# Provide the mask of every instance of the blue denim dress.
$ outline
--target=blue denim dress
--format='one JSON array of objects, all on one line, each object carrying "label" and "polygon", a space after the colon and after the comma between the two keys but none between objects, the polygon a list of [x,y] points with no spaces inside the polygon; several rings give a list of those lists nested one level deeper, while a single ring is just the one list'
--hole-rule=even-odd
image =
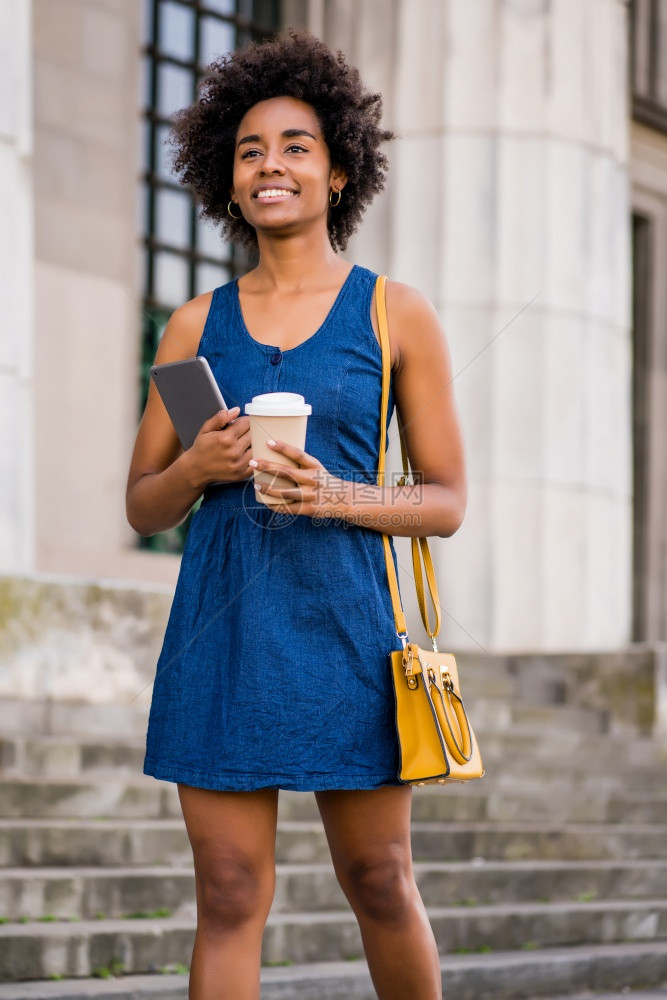
[{"label": "blue denim dress", "polygon": [[[252,477],[240,482],[208,486],[190,526],[154,683],[147,734],[144,773],[165,780],[216,790],[253,790],[268,786],[295,790],[366,789],[397,783],[398,753],[388,652],[401,646],[395,630],[380,532],[331,519],[276,513],[256,500]],[[277,391],[299,392],[312,407],[305,447],[332,475],[354,481],[362,499],[365,484],[376,483],[380,435],[381,351],[369,318],[376,274],[356,265],[350,272],[328,316],[314,335],[286,352],[254,340],[243,323],[236,280],[215,289],[198,352],[208,360],[228,406],[243,406],[256,394]],[[387,424],[393,412],[395,399],[390,389]]]}]

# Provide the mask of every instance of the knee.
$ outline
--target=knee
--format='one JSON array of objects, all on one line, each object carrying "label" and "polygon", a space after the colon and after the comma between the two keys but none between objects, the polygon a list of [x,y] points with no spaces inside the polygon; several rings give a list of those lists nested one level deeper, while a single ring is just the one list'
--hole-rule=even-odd
[{"label": "knee", "polygon": [[355,911],[377,922],[395,925],[400,924],[405,920],[413,901],[413,877],[409,868],[404,859],[391,855],[386,857],[356,861],[348,865],[344,874],[339,879]]},{"label": "knee", "polygon": [[273,874],[261,870],[244,859],[227,857],[210,862],[197,871],[198,917],[210,933],[227,933],[250,921],[260,918],[265,920],[271,904],[274,886]]}]

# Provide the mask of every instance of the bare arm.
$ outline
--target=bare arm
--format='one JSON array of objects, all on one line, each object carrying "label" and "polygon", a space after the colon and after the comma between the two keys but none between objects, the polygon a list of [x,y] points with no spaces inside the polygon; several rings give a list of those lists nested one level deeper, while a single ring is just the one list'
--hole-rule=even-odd
[{"label": "bare arm", "polygon": [[[138,431],[129,471],[126,495],[126,510],[128,522],[139,533],[146,536],[174,527],[182,522],[209,482],[220,480],[229,481],[248,478],[247,462],[250,456],[249,417],[238,417],[238,408],[222,411],[204,424],[191,448],[184,452],[159,394],[151,381],[146,407]],[[167,325],[156,354],[155,362],[160,364],[195,356],[210,306],[211,293],[192,300],[174,312]]]},{"label": "bare arm", "polygon": [[466,506],[467,492],[463,440],[452,387],[453,374],[448,346],[434,306],[416,290],[395,282],[388,282],[386,291],[388,322],[392,342],[398,346],[399,362],[394,375],[395,396],[415,485],[401,487],[364,485],[363,491],[350,487],[345,520],[393,535],[448,537],[456,531],[462,522]]}]

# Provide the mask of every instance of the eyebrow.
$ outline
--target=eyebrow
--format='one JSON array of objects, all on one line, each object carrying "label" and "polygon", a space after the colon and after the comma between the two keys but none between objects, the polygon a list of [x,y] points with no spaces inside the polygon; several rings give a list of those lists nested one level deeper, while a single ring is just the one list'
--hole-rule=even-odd
[{"label": "eyebrow", "polygon": [[[284,130],[281,134],[281,138],[296,138],[298,137],[307,136],[316,141],[317,141],[316,136],[304,129],[295,128]],[[237,148],[244,144],[262,141],[262,137],[258,134],[251,134],[240,139],[237,144]]]}]

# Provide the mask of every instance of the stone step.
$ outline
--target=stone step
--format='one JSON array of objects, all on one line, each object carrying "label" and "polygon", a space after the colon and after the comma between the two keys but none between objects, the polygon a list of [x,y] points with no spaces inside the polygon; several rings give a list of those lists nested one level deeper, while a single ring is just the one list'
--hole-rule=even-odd
[{"label": "stone step", "polygon": [[[506,731],[486,730],[475,724],[488,772],[504,772],[529,760],[531,773],[547,777],[557,774],[580,775],[605,773],[621,777],[645,780],[656,777],[655,769],[664,771],[665,761],[661,759],[655,743],[647,739],[628,740],[621,736],[597,735],[585,730],[552,730],[543,726],[515,728]],[[95,733],[82,736],[14,733],[0,737],[0,775],[22,777],[58,778],[120,771],[132,775],[141,775],[145,750],[145,738],[101,737]]]},{"label": "stone step", "polygon": [[[589,901],[607,899],[635,899],[667,895],[667,861],[623,861],[415,862],[415,875],[424,903],[429,906],[466,906],[517,901]],[[99,868],[5,868],[0,883],[0,917],[16,922],[21,918],[35,920],[48,916],[82,919],[119,918],[163,908],[178,917],[196,917],[194,876],[191,865],[175,868],[170,866]],[[349,908],[329,862],[303,864],[278,864],[273,912],[320,911]]]},{"label": "stone step", "polygon": [[667,796],[656,794],[664,788],[664,777],[659,787],[656,783],[654,795],[648,795],[641,792],[624,794],[613,796],[609,803],[607,813],[609,820],[613,822],[661,823],[667,823]]},{"label": "stone step", "polygon": [[121,776],[113,775],[102,781],[87,777],[69,777],[62,780],[31,778],[0,778],[0,816],[8,818],[19,817],[115,817],[132,818],[182,816],[176,784],[169,782],[159,782],[148,776]]},{"label": "stone step", "polygon": [[87,736],[94,734],[98,740],[102,738],[138,740],[145,738],[148,721],[149,708],[147,704],[136,706],[109,702],[95,703],[54,700],[3,698],[0,702],[0,732],[7,734],[41,733],[79,737],[81,733]]},{"label": "stone step", "polygon": [[[466,783],[451,783],[444,787],[432,786],[416,790],[413,803],[413,819],[458,822],[493,820],[498,822],[525,821],[595,822],[616,821],[631,823],[667,822],[667,799],[656,800],[654,795],[640,790],[633,799],[618,789],[614,779],[591,773],[587,781],[537,780],[526,773],[507,772]],[[69,777],[62,780],[31,778],[0,778],[0,816],[8,818],[75,818],[138,818],[181,817],[181,812],[176,783],[158,781],[146,775],[123,776],[112,774],[103,779],[90,777]],[[282,792],[280,796],[280,816],[287,818],[314,818],[319,815],[312,794]],[[626,807],[626,802],[635,802],[637,807]]]},{"label": "stone step", "polygon": [[[667,984],[667,943],[653,942],[551,949],[535,952],[458,955],[446,955],[441,961],[444,994],[460,1000],[540,1000],[547,997],[559,1000],[584,1000],[583,990],[621,990],[625,992],[597,996],[597,1000],[614,1000],[631,995],[639,1000],[656,1000],[666,992],[638,992]],[[156,975],[123,976],[114,980],[84,979],[0,984],[0,1000],[96,1000],[111,996],[117,1000],[188,1000],[188,975]],[[262,1000],[376,1000],[365,961],[262,968]]]},{"label": "stone step", "polygon": [[[628,794],[618,788],[615,778],[591,774],[587,781],[553,780],[546,782],[526,773],[486,774],[482,779],[464,783],[450,783],[443,787],[429,786],[414,789],[412,811],[413,821],[467,822],[491,820],[501,822],[520,820],[546,822],[551,820],[563,822],[606,822],[610,820],[627,823],[667,822],[662,805],[656,798],[657,776],[652,771],[647,791],[635,785],[636,791],[632,800],[638,803],[638,808],[624,810],[623,805]],[[313,795],[286,792],[279,796],[279,812],[280,818],[314,820],[320,816]]]},{"label": "stone step", "polygon": [[[416,821],[411,826],[413,854],[415,861],[502,860],[561,859],[596,860],[667,858],[667,828],[657,825],[629,825],[583,824],[575,825],[507,823],[442,823]],[[0,819],[0,867],[26,867],[94,865],[104,866],[189,865],[193,857],[182,818],[158,820]],[[321,821],[281,821],[277,824],[276,855],[279,862],[306,863],[329,861],[330,855]]]},{"label": "stone step", "polygon": [[[167,918],[15,924],[0,925],[0,982],[61,976],[89,976],[106,967],[127,973],[156,972],[173,962],[189,963],[194,939],[195,921]],[[523,951],[567,945],[577,941],[578,946],[653,940],[664,944],[667,933],[667,900],[647,900],[628,902],[488,905],[469,908],[429,908],[429,916],[439,948],[448,954],[482,949]],[[264,936],[262,958],[264,965],[357,960],[363,952],[358,925],[350,912],[271,914]]]},{"label": "stone step", "polygon": [[133,774],[142,773],[145,749],[144,742],[108,738],[103,740],[93,736],[77,738],[65,735],[33,735],[13,734],[0,738],[0,773],[4,776],[58,778],[94,773],[121,770]]},{"label": "stone step", "polygon": [[566,704],[548,704],[527,700],[523,701],[514,697],[503,699],[485,697],[483,692],[476,693],[461,687],[467,711],[475,732],[503,732],[513,728],[527,728],[553,729],[560,732],[576,732],[590,734],[605,734],[607,730],[607,717],[605,712]]},{"label": "stone step", "polygon": [[562,762],[566,767],[571,762],[579,761],[591,769],[625,770],[637,767],[665,768],[665,758],[655,741],[646,737],[638,737],[628,740],[627,735],[604,734],[525,726],[504,731],[486,731],[474,726],[484,756],[503,759],[507,756],[511,761],[516,758],[533,763],[544,760],[554,763]]}]

